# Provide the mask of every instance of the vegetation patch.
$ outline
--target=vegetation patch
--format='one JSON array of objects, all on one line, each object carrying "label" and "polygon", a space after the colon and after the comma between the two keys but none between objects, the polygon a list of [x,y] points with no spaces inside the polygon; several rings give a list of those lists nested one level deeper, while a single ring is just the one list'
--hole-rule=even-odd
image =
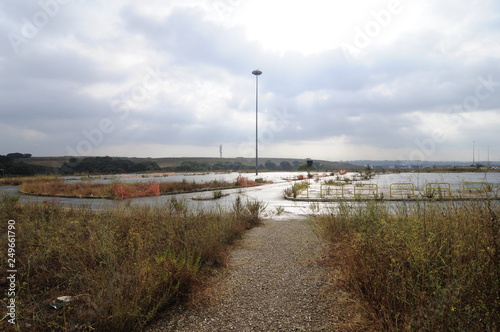
[{"label": "vegetation patch", "polygon": [[291,197],[295,198],[302,192],[308,189],[310,185],[308,181],[304,180],[306,181],[297,182],[293,183],[289,188],[284,189],[283,194],[285,198],[287,197]]},{"label": "vegetation patch", "polygon": [[384,331],[497,331],[500,327],[500,225],[498,204],[487,202],[433,203],[402,203],[393,210],[387,205],[375,202],[350,204],[342,203],[330,213],[311,217],[325,239],[333,244],[336,259],[342,265],[347,287],[367,303]]},{"label": "vegetation patch", "polygon": [[177,182],[164,182],[158,183],[150,182],[122,183],[98,183],[90,181],[76,182],[67,182],[63,178],[52,176],[36,176],[38,177],[26,178],[21,179],[20,191],[25,194],[52,196],[88,197],[101,198],[114,198],[121,199],[138,197],[157,196],[163,194],[187,192],[192,192],[204,190],[219,190],[223,188],[230,188],[256,186],[265,183],[264,181],[257,182],[249,180],[244,177],[238,177],[237,181],[231,182],[216,180],[206,182],[189,182],[185,180]]},{"label": "vegetation patch", "polygon": [[27,178],[23,180],[19,188],[22,193],[35,195],[58,196],[92,197],[100,197],[111,198],[115,197],[114,184],[105,184],[88,181],[71,183],[66,182],[63,178],[57,177],[35,177],[31,178]]},{"label": "vegetation patch", "polygon": [[[228,245],[244,231],[258,224],[263,205],[259,202],[243,202],[238,198],[232,209],[189,210],[185,204],[174,199],[162,206],[127,206],[95,211],[86,206],[66,208],[52,201],[41,204],[23,203],[16,197],[2,197],[0,201],[0,220],[16,220],[17,315],[16,322],[21,331],[139,331],[163,307],[184,297],[194,285],[198,284],[205,272],[224,263]],[[7,236],[1,236],[0,241],[0,260],[7,262]],[[0,330],[7,330],[12,327],[5,319],[0,322]],[[8,289],[7,278],[2,278],[1,289]]]},{"label": "vegetation patch", "polygon": [[160,192],[163,194],[173,193],[180,192],[192,192],[200,190],[204,190],[224,188],[228,188],[235,187],[239,186],[237,182],[230,182],[217,180],[213,180],[208,182],[194,182],[196,181],[189,182],[184,179],[183,181],[175,182],[160,182]]}]

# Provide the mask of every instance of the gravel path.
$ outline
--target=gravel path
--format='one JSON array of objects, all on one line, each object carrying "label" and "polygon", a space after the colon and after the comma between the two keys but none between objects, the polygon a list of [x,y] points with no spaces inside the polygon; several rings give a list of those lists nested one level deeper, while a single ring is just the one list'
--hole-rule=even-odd
[{"label": "gravel path", "polygon": [[214,282],[214,286],[206,290],[196,304],[186,305],[172,309],[159,320],[147,328],[148,332],[167,331],[295,331],[330,331],[334,329],[334,316],[331,312],[333,296],[323,296],[327,285],[327,267],[319,263],[323,253],[321,244],[308,223],[302,219],[289,219],[285,220],[265,220],[262,225],[247,232],[237,247],[231,253],[229,265],[223,274]]}]

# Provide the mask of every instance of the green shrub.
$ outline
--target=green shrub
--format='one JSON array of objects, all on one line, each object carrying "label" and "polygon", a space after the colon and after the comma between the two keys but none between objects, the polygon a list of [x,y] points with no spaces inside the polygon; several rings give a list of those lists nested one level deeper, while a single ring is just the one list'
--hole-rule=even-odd
[{"label": "green shrub", "polygon": [[283,194],[286,197],[291,197],[295,198],[303,191],[308,189],[309,185],[308,181],[302,181],[298,182],[295,182],[291,187],[284,189]]}]

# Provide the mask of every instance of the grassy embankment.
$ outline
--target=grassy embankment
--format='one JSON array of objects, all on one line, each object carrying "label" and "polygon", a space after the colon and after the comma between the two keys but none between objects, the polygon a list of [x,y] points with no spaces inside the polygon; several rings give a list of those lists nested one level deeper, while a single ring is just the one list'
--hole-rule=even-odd
[{"label": "grassy embankment", "polygon": [[[228,245],[243,232],[259,223],[259,215],[263,210],[263,205],[259,202],[242,203],[238,198],[231,211],[216,210],[191,211],[181,202],[174,200],[163,206],[123,207],[96,211],[87,207],[65,208],[56,203],[30,204],[21,203],[16,197],[2,197],[0,201],[0,221],[15,220],[17,281],[16,314],[17,330],[24,331],[76,330],[121,331],[140,330],[162,307],[186,295],[193,286],[198,284],[207,271],[223,264]],[[5,222],[0,243],[0,260],[7,263],[7,227]],[[52,309],[49,304],[59,296],[72,296],[72,300],[60,310]],[[12,327],[5,317],[0,323],[0,330],[8,330]],[[5,276],[0,283],[2,289],[8,288]]]},{"label": "grassy embankment", "polygon": [[[98,183],[90,181],[78,182],[70,183],[59,177],[34,177],[32,178],[23,178],[20,182],[20,191],[27,194],[65,196],[121,198],[120,192],[124,190],[127,191],[137,191],[137,196],[141,196],[141,191],[143,191],[148,195],[147,191],[151,184],[146,182],[128,183]],[[243,177],[239,177],[236,181],[231,182],[216,180],[200,183],[184,181],[176,182],[159,182],[159,194],[165,194],[175,192],[190,192],[198,190],[252,186],[258,184]]]},{"label": "grassy embankment", "polygon": [[500,327],[500,231],[499,208],[488,202],[449,203],[443,204],[430,203],[400,204],[392,211],[384,204],[369,202],[370,203],[342,204],[331,214],[312,217],[315,224],[326,239],[332,243],[332,255],[348,288],[367,304],[367,315],[372,317],[378,329],[386,331],[498,331]]}]

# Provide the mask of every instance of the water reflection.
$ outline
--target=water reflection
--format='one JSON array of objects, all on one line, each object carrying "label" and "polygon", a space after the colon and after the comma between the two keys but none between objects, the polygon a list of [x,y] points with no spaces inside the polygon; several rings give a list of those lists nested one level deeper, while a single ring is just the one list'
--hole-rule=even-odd
[{"label": "water reflection", "polygon": [[[90,177],[66,177],[67,181],[95,181],[101,183],[149,181],[153,182],[176,181],[192,181],[200,183],[207,182],[214,180],[233,182],[240,176],[253,180],[260,178],[274,183],[256,187],[228,189],[222,192],[229,195],[216,200],[202,201],[192,200],[197,195],[211,195],[211,192],[201,193],[178,194],[174,196],[167,195],[155,197],[137,198],[126,200],[64,198],[52,198],[20,195],[15,186],[7,187],[0,187],[0,195],[19,195],[23,201],[38,202],[49,200],[55,200],[64,205],[87,205],[93,208],[102,208],[129,205],[144,205],[169,204],[171,199],[181,200],[191,208],[222,208],[226,209],[231,208],[238,196],[244,201],[258,200],[267,203],[267,216],[288,218],[294,215],[301,215],[316,212],[327,212],[338,207],[340,203],[310,202],[299,202],[284,200],[283,191],[291,185],[290,180],[299,177],[307,179],[307,172],[267,172],[261,173],[257,176],[253,173],[172,173],[121,175]],[[427,183],[438,182],[450,183],[453,190],[459,190],[464,182],[488,182],[496,193],[500,188],[500,172],[493,173],[412,173],[378,174],[374,178],[361,182],[377,184],[379,188],[387,190],[392,183],[413,183],[417,189],[422,190]],[[336,176],[330,177],[325,173],[311,173],[317,177],[310,180],[311,185],[319,186],[325,179],[336,179]],[[402,203],[390,202],[384,202],[395,209]],[[354,177],[355,173],[349,173],[344,176],[350,178]],[[360,204],[358,201],[349,204]],[[448,204],[446,203],[429,203],[433,204]],[[275,215],[281,210],[280,216]]]}]

